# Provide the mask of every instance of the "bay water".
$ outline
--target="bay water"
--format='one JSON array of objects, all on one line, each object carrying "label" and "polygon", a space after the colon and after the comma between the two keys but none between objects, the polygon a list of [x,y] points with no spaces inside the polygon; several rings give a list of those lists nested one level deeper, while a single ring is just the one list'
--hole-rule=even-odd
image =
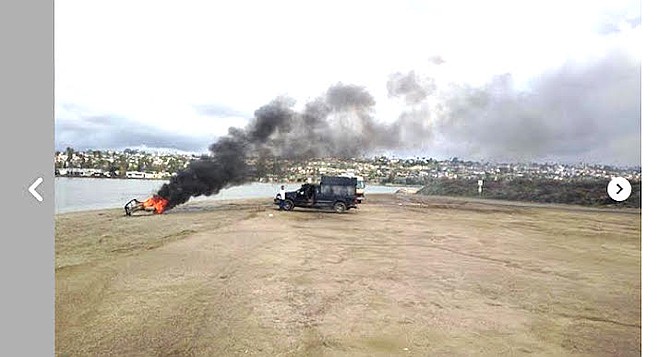
[{"label": "bay water", "polygon": [[[55,213],[62,213],[89,210],[116,208],[122,208],[125,203],[134,198],[142,201],[157,192],[161,185],[168,181],[158,180],[124,179],[77,178],[55,177]],[[273,199],[282,183],[262,183],[256,182],[243,185],[227,188],[212,196],[193,197],[190,202],[213,200],[229,200],[254,198]],[[393,193],[403,187],[397,186],[382,186],[378,185],[370,186],[366,184],[365,194],[372,193]],[[284,183],[286,190],[292,191],[300,187],[302,183]]]}]

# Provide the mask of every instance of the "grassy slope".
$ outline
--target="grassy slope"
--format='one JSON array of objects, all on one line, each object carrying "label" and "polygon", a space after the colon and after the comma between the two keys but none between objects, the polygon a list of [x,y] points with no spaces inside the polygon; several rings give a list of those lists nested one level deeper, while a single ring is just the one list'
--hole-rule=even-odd
[{"label": "grassy slope", "polygon": [[610,206],[639,208],[641,204],[641,182],[632,182],[632,193],[628,200],[618,203],[609,198],[607,191],[608,180],[559,181],[542,179],[538,180],[519,179],[506,181],[485,181],[482,194],[478,196],[477,185],[477,180],[454,180],[444,179],[428,185],[419,190],[417,194],[431,195],[477,197],[518,201],[573,204],[592,206]]}]

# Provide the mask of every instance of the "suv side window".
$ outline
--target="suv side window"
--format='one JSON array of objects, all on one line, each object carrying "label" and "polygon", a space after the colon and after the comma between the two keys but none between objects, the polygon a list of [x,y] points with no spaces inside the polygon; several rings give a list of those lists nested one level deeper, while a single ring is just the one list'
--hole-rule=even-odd
[{"label": "suv side window", "polygon": [[334,192],[333,185],[331,185],[325,184],[327,185],[322,185],[321,188],[322,194],[326,196],[330,196],[334,195]]},{"label": "suv side window", "polygon": [[344,185],[322,185],[321,189],[323,194],[326,195],[343,196],[354,195],[355,191],[353,187]]}]

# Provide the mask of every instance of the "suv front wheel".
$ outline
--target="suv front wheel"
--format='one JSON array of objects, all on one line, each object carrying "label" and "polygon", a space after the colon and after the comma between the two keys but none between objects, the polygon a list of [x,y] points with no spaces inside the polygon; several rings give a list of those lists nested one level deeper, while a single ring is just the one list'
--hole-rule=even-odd
[{"label": "suv front wheel", "polygon": [[345,212],[347,208],[345,203],[341,202],[336,202],[333,207],[335,212],[340,213],[341,213]]},{"label": "suv front wheel", "polygon": [[293,201],[289,200],[285,200],[282,206],[283,210],[287,211],[291,211],[294,207],[294,205]]}]

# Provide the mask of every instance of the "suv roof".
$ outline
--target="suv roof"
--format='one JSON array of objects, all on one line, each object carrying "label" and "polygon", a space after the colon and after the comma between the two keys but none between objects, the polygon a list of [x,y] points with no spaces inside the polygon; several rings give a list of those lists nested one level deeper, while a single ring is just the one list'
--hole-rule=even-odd
[{"label": "suv roof", "polygon": [[329,176],[322,176],[321,179],[321,184],[338,185],[356,185],[357,181],[358,180],[354,177],[349,177]]}]

